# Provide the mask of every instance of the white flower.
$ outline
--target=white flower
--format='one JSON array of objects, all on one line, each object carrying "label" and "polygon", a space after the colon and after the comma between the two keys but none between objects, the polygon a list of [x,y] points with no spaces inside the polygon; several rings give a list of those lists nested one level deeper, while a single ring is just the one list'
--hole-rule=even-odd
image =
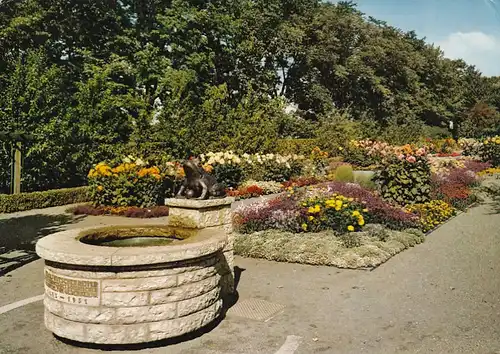
[{"label": "white flower", "polygon": [[129,157],[125,157],[124,159],[123,157],[123,162],[126,163],[131,163],[131,159]]},{"label": "white flower", "polygon": [[144,161],[139,158],[135,161],[135,164],[138,166],[142,166],[146,163]]}]

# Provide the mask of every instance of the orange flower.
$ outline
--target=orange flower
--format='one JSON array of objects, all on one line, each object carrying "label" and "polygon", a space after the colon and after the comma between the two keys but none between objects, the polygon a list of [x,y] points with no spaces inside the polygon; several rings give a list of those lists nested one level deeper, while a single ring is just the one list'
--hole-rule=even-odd
[{"label": "orange flower", "polygon": [[203,169],[208,173],[211,173],[213,170],[213,166],[209,164],[205,164],[207,165],[203,165]]}]

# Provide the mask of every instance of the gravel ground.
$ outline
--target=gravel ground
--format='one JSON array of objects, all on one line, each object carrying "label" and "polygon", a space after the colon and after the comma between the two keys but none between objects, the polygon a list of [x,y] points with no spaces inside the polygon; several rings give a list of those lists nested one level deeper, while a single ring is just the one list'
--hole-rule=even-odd
[{"label": "gravel ground", "polygon": [[[459,216],[429,235],[424,243],[401,253],[373,271],[358,271],[270,262],[236,257],[236,266],[243,269],[238,287],[239,301],[247,299],[260,299],[286,305],[285,311],[266,323],[232,316],[227,317],[211,331],[199,337],[170,346],[120,352],[200,354],[275,354],[290,334],[302,338],[296,354],[333,353],[465,353],[492,354],[500,352],[500,215],[497,206],[480,205]],[[54,338],[43,326],[43,307],[41,302],[36,302],[0,315],[0,353],[98,353],[95,349],[73,347]],[[38,260],[27,263],[0,278],[0,306],[43,293],[42,262]],[[75,220],[64,220],[55,212],[46,220],[30,219],[41,216],[35,212],[29,215],[18,215],[16,225],[25,229],[35,239],[46,232],[44,225],[51,230],[109,223],[109,217],[91,217]],[[2,239],[16,233],[4,223],[0,231]],[[114,218],[116,222],[130,223],[130,219]],[[33,220],[39,221],[38,229],[29,222]],[[29,244],[29,237],[24,235],[24,245]]]}]

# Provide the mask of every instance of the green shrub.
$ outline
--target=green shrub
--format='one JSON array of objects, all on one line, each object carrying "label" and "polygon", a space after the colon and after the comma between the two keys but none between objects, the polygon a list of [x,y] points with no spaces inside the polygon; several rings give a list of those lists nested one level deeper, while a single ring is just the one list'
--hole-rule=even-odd
[{"label": "green shrub", "polygon": [[373,180],[377,183],[380,188],[383,197],[403,205],[414,203],[423,203],[429,200],[431,189],[431,177],[430,166],[427,159],[423,156],[417,156],[410,154],[402,155],[389,160],[387,164],[383,167],[381,171],[377,173]]},{"label": "green shrub", "polygon": [[450,138],[452,135],[449,129],[444,127],[432,126],[425,125],[423,128],[422,132],[422,136],[426,138],[429,138],[433,140]]},{"label": "green shrub", "polygon": [[497,134],[500,126],[500,115],[495,107],[483,102],[478,102],[466,112],[458,128],[458,133],[460,137],[475,138],[480,138],[484,136],[491,136]]},{"label": "green shrub", "polygon": [[340,153],[344,156],[344,161],[357,166],[362,167],[366,167],[375,165],[380,163],[380,159],[378,159],[375,155],[371,155],[367,154],[366,150],[361,147],[357,146],[353,144],[348,144],[344,150]]},{"label": "green shrub", "polygon": [[289,163],[290,164],[277,163],[273,161],[266,161],[262,167],[263,171],[262,176],[262,181],[267,181],[284,182],[289,180],[293,177],[300,175],[302,167],[299,163],[295,162]]},{"label": "green shrub", "polygon": [[84,187],[79,187],[63,189],[51,190],[41,192],[19,193],[21,194],[6,195],[0,194],[0,213],[10,213],[34,209],[38,209],[65,205],[90,201],[89,187]]},{"label": "green shrub", "polygon": [[311,138],[315,136],[315,132],[317,123],[313,120],[309,119],[306,119],[298,114],[288,114],[284,113],[277,119],[278,127],[278,137],[286,139],[302,139],[306,140]]},{"label": "green shrub", "polygon": [[500,166],[500,136],[494,136],[484,140],[479,152],[482,160],[485,162],[489,162],[495,167]]},{"label": "green shrub", "polygon": [[355,175],[354,181],[364,188],[371,190],[376,189],[376,185],[372,178],[374,177],[368,175],[364,175],[358,174],[359,175]]},{"label": "green shrub", "polygon": [[317,139],[279,139],[277,142],[277,146],[276,151],[278,154],[285,155],[293,154],[304,155],[309,155],[313,149],[317,146]]},{"label": "green shrub", "polygon": [[362,136],[360,123],[352,120],[348,113],[344,112],[335,111],[322,120],[317,135],[317,141],[318,145],[321,149],[327,151],[332,156],[337,156],[344,150],[347,148],[351,140],[357,140]]},{"label": "green shrub", "polygon": [[225,164],[218,164],[214,165],[212,173],[216,179],[218,183],[222,184],[227,188],[236,188],[243,180],[244,175],[242,166],[237,164],[227,163]]},{"label": "green shrub", "polygon": [[336,181],[345,182],[353,182],[354,178],[353,169],[351,165],[346,164],[338,167],[335,171],[335,179]]},{"label": "green shrub", "polygon": [[422,134],[425,125],[422,121],[411,115],[407,116],[401,112],[397,117],[390,118],[387,122],[379,137],[380,140],[385,141],[393,145],[403,145],[409,143],[416,142]]}]

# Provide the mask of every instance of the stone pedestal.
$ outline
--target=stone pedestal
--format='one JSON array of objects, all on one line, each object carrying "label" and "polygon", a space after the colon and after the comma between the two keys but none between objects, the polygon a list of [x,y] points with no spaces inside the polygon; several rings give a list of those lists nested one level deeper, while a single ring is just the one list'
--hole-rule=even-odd
[{"label": "stone pedestal", "polygon": [[227,243],[223,250],[222,255],[224,261],[220,263],[227,265],[225,269],[221,269],[221,280],[223,297],[234,293],[234,237],[232,234],[232,214],[231,207],[236,198],[231,197],[225,198],[202,200],[191,199],[169,198],[165,199],[165,205],[169,207],[169,225],[173,226],[186,227],[201,229],[216,229],[225,232],[227,236]]}]

